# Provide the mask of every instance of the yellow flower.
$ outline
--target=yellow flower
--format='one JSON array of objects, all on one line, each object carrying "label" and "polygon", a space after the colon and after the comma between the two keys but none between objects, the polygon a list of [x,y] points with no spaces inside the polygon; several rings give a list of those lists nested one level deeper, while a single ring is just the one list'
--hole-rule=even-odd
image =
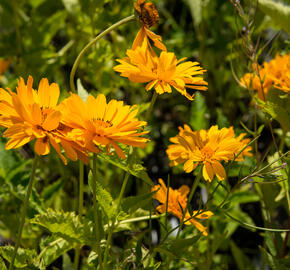
[{"label": "yellow flower", "polygon": [[137,130],[145,127],[147,123],[139,120],[136,117],[138,111],[135,106],[125,106],[122,101],[111,100],[107,105],[106,98],[103,94],[99,94],[96,99],[90,95],[85,103],[77,94],[72,94],[68,99],[64,100],[62,104],[63,120],[65,124],[73,129],[71,136],[81,145],[85,148],[90,149],[100,146],[106,147],[107,152],[109,155],[110,148],[113,147],[120,158],[125,158],[125,155],[117,143],[121,143],[137,147],[144,147],[148,139],[141,137],[143,135],[149,132],[144,131],[140,132]]},{"label": "yellow flower", "polygon": [[250,156],[251,147],[248,146],[244,151],[243,148],[249,143],[250,139],[242,139],[246,134],[242,134],[235,138],[233,127],[227,128],[222,128],[220,131],[217,126],[213,126],[208,130],[192,131],[188,125],[184,125],[185,128],[179,127],[180,133],[176,136],[169,139],[173,144],[169,146],[166,151],[168,156],[171,161],[170,166],[174,166],[179,164],[184,163],[184,170],[188,173],[194,170],[199,164],[203,164],[203,176],[205,180],[212,181],[215,174],[219,180],[224,180],[226,177],[226,173],[220,161],[226,161],[233,160],[240,151],[243,152],[234,160],[242,161],[245,156]]},{"label": "yellow flower", "polygon": [[172,87],[190,100],[193,100],[193,95],[190,95],[186,90],[186,88],[190,88],[200,90],[206,90],[207,83],[198,75],[202,75],[206,71],[200,67],[198,62],[194,62],[188,61],[180,63],[186,59],[184,58],[177,60],[175,54],[170,52],[162,51],[159,57],[151,53],[147,48],[146,42],[143,42],[142,47],[139,46],[132,50],[127,50],[128,57],[116,60],[121,64],[114,67],[114,71],[121,72],[121,76],[126,77],[132,82],[147,83],[145,90],[149,91],[154,87],[156,92],[159,94],[168,93],[172,93]]},{"label": "yellow flower", "polygon": [[[169,187],[169,192],[162,179],[159,179],[159,185],[155,185],[151,190],[152,192],[157,191],[152,197],[156,199],[161,203],[156,209],[159,213],[166,213],[166,207],[167,193],[168,191],[168,196],[167,211],[177,217],[181,222],[183,214],[186,207],[187,201],[187,196],[190,190],[188,186],[182,185],[179,189],[175,190]],[[191,216],[188,209],[184,217],[184,224],[187,225],[193,224],[197,229],[203,233],[206,237],[208,234],[205,227],[195,219],[208,219],[214,214],[210,211],[205,211],[201,210],[199,211],[194,211]]]},{"label": "yellow flower", "polygon": [[253,65],[254,73],[246,73],[241,79],[241,83],[246,87],[258,91],[258,95],[259,99],[265,101],[270,88],[273,86],[274,88],[279,89],[287,93],[290,92],[290,54],[286,54],[281,56],[277,54],[274,59],[268,62],[264,62],[263,66],[257,66]]},{"label": "yellow flower", "polygon": [[10,64],[10,61],[6,60],[0,59],[0,78],[1,80],[1,76],[3,72],[7,70]]},{"label": "yellow flower", "polygon": [[32,88],[33,82],[33,78],[29,76],[26,86],[22,77],[18,82],[17,93],[13,93],[10,89],[5,90],[0,87],[0,125],[7,128],[3,136],[11,139],[6,143],[6,150],[17,148],[22,146],[36,138],[34,150],[39,155],[47,155],[50,151],[50,144],[55,149],[65,164],[67,163],[66,159],[61,153],[60,144],[63,148],[68,158],[72,160],[80,159],[87,163],[89,162],[88,155],[80,146],[68,139],[66,134],[72,130],[61,123],[62,114],[57,108],[57,104],[60,92],[57,84],[53,83],[49,85],[48,80],[44,78],[39,82],[38,92]]}]

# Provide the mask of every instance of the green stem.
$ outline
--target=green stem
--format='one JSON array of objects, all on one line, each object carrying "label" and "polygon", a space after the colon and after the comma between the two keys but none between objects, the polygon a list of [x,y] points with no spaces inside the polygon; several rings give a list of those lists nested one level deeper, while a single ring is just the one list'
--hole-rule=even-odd
[{"label": "green stem", "polygon": [[[148,220],[150,219],[150,215],[146,216],[144,216],[128,219],[120,221],[120,224],[130,223],[142,221]],[[166,213],[158,215],[151,215],[151,219],[156,219],[166,216]]]},{"label": "green stem", "polygon": [[156,91],[154,91],[151,101],[150,106],[147,112],[146,111],[145,121],[147,122],[149,119],[150,115],[152,111],[158,95]]},{"label": "green stem", "polygon": [[[109,249],[110,249],[112,237],[115,225],[116,220],[115,219],[110,227],[109,225],[108,235],[106,243],[106,246],[104,254],[104,261],[105,269],[109,269],[107,264]],[[130,174],[129,172],[126,172],[124,179],[118,199],[117,204],[117,213],[119,209],[121,204],[122,198],[123,198],[126,187]],[[132,157],[129,163],[129,167],[131,167],[131,160],[135,159],[133,158]],[[131,155],[134,155],[134,151],[133,154]]]},{"label": "green stem", "polygon": [[[78,214],[80,219],[82,218],[83,210],[83,196],[84,176],[84,165],[82,161],[79,161],[79,201],[78,210],[79,214]],[[81,245],[78,245],[75,250],[74,266],[74,270],[77,270],[79,265]]]},{"label": "green stem", "polygon": [[101,270],[103,270],[102,254],[100,245],[99,228],[99,223],[97,211],[98,211],[96,197],[96,185],[97,177],[96,173],[97,165],[97,158],[96,160],[97,155],[95,153],[93,156],[93,167],[92,171],[93,177],[92,185],[93,191],[93,203],[94,217],[95,225],[96,243],[96,247],[98,256],[98,260],[99,264]]},{"label": "green stem", "polygon": [[88,50],[103,37],[107,34],[111,32],[113,30],[117,28],[121,25],[134,20],[135,19],[135,15],[131,15],[131,16],[125,18],[119,21],[108,28],[101,33],[87,44],[79,54],[76,59],[73,65],[70,75],[70,87],[73,92],[76,92],[74,81],[75,74],[81,59]]},{"label": "green stem", "polygon": [[122,184],[121,190],[118,198],[117,205],[117,213],[120,207],[121,202],[124,195],[125,190],[127,185],[130,174],[131,173],[126,172],[123,183]]},{"label": "green stem", "polygon": [[178,238],[182,227],[184,222],[184,218],[186,213],[188,209],[188,207],[190,203],[194,193],[200,181],[202,173],[202,169],[200,167],[200,170],[192,186],[190,193],[185,209],[184,209],[182,217],[176,238]]},{"label": "green stem", "polygon": [[22,231],[24,226],[25,220],[26,215],[29,202],[29,200],[32,190],[34,180],[35,176],[36,167],[39,157],[36,153],[35,155],[32,167],[31,172],[30,178],[27,191],[26,194],[22,211],[20,221],[20,226],[19,224],[17,239],[16,244],[14,250],[13,256],[10,264],[9,269],[10,270],[14,269],[14,264],[17,253],[18,247],[19,249],[21,239]]}]

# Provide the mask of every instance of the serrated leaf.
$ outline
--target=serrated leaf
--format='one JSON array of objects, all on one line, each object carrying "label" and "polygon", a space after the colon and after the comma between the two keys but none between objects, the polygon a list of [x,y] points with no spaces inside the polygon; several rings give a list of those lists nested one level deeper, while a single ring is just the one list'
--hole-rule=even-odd
[{"label": "serrated leaf", "polygon": [[51,209],[49,209],[44,213],[36,216],[30,220],[31,223],[40,225],[48,230],[55,235],[63,238],[72,244],[86,244],[91,245],[95,243],[95,235],[93,231],[94,227],[90,221],[84,218],[80,219],[74,212],[55,211]]},{"label": "serrated leaf", "polygon": [[[98,202],[101,206],[108,219],[113,219],[116,215],[117,214],[115,205],[113,204],[113,200],[111,195],[97,180],[96,183],[96,198]],[[92,194],[93,192],[93,185],[92,187],[93,176],[91,170],[88,177],[88,181]]]},{"label": "serrated leaf", "polygon": [[[17,253],[14,264],[15,267],[19,268],[23,268],[34,264],[34,260],[37,256],[37,254],[35,250],[26,249],[20,248],[18,248]],[[11,262],[13,255],[14,251],[14,247],[12,246],[4,246],[0,247],[0,253],[3,258],[9,262]]]},{"label": "serrated leaf", "polygon": [[58,238],[54,236],[50,237],[47,237],[41,244],[42,247],[41,252],[44,255],[38,259],[41,259],[45,267],[49,265],[59,257],[71,249],[72,249],[72,247],[71,243],[62,238]]},{"label": "serrated leaf", "polygon": [[111,156],[101,153],[99,153],[98,156],[110,163],[118,167],[136,177],[142,180],[151,186],[153,186],[153,182],[152,181],[145,170],[147,169],[140,164],[134,164],[133,168],[130,168],[126,161],[121,160],[117,157],[115,156]]}]

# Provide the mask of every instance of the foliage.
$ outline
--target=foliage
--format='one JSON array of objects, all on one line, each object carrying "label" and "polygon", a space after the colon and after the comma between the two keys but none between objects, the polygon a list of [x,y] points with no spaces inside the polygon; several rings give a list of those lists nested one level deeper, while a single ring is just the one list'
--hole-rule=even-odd
[{"label": "foliage", "polygon": [[[239,80],[245,73],[253,72],[253,66],[274,58],[276,54],[289,53],[289,4],[284,1],[264,1],[154,0],[159,14],[159,23],[150,30],[160,35],[169,52],[174,52],[178,60],[186,56],[188,61],[198,61],[207,71],[203,79],[208,82],[208,91],[194,91],[195,97],[191,102],[176,91],[159,95],[147,120],[146,115],[150,107],[153,90],[146,91],[143,84],[132,82],[113,71],[117,59],[124,58],[140,27],[140,21],[129,22],[115,29],[91,47],[82,57],[75,76],[75,82],[78,94],[85,101],[89,95],[104,94],[108,100],[114,99],[123,100],[125,104],[139,106],[138,119],[149,122],[146,128],[150,141],[144,149],[119,145],[127,158],[121,160],[113,151],[109,156],[104,148],[97,156],[97,171],[94,179],[92,161],[82,169],[78,162],[69,161],[67,166],[63,165],[55,151],[41,158],[36,170],[35,180],[29,201],[19,248],[13,265],[18,269],[100,269],[100,256],[105,269],[271,269],[283,270],[290,268],[289,205],[289,150],[290,145],[289,94],[273,87],[269,92],[266,101],[260,100],[255,93],[241,87]],[[60,85],[60,99],[64,101],[70,94],[69,76],[75,60],[83,48],[102,31],[134,12],[133,1],[117,0],[0,0],[0,59],[9,59],[10,67],[0,75],[0,87],[15,90],[19,77],[33,76],[36,86],[43,77]],[[203,209],[212,211],[214,215],[201,223],[208,228],[208,236],[204,236],[192,225],[179,227],[179,220],[167,213],[157,216],[155,209],[157,205],[150,188],[162,178],[167,186],[177,190],[183,185],[190,187],[199,176],[197,170],[189,174],[185,173],[182,166],[170,167],[166,152],[171,138],[178,134],[178,127],[189,124],[193,130],[208,129],[215,124],[220,128],[233,126],[236,134],[247,133],[253,154],[242,161],[222,162],[228,176],[223,182],[215,178],[210,183],[201,179],[188,205],[190,214]],[[12,260],[32,165],[34,141],[16,150],[5,150],[6,138],[0,137],[0,270],[7,270]],[[82,180],[83,202],[79,193]]]}]

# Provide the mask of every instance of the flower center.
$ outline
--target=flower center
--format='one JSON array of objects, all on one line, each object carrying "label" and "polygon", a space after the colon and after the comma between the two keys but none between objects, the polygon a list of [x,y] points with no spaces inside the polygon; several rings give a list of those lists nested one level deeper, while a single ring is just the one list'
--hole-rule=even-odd
[{"label": "flower center", "polygon": [[112,122],[111,122],[108,120],[104,121],[103,119],[97,118],[98,119],[93,119],[93,121],[96,125],[97,126],[100,128],[108,128],[113,126]]},{"label": "flower center", "polygon": [[212,158],[214,154],[214,152],[209,146],[205,146],[201,151],[202,157],[204,160],[207,160]]}]

